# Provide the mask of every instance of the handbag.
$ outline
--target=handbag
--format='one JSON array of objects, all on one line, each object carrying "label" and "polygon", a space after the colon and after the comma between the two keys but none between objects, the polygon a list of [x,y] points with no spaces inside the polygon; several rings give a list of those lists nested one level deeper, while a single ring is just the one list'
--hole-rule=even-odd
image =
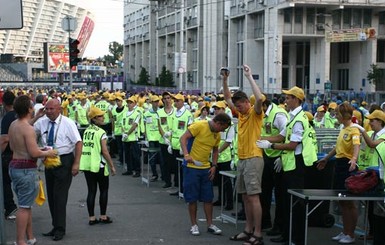
[{"label": "handbag", "polygon": [[38,194],[35,200],[36,203],[40,206],[42,206],[44,203],[46,199],[44,189],[43,182],[39,177],[39,189]]},{"label": "handbag", "polygon": [[360,194],[374,190],[377,186],[379,182],[379,178],[377,174],[374,170],[366,170],[364,171],[358,171],[356,174],[349,177],[345,180],[345,186],[348,191],[354,194]]}]

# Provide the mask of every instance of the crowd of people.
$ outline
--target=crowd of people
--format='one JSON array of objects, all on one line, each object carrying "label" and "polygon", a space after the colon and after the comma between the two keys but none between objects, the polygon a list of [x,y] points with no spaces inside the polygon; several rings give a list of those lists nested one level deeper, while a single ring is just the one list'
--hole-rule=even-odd
[{"label": "crowd of people", "polygon": [[[150,181],[164,181],[162,188],[178,187],[178,191],[169,194],[177,196],[181,192],[188,205],[192,235],[200,235],[197,219],[198,202],[202,202],[207,222],[207,231],[217,235],[223,232],[212,221],[213,206],[223,206],[225,210],[234,210],[234,187],[242,199],[243,208],[240,212],[246,221],[243,231],[230,237],[233,241],[243,241],[245,245],[263,244],[263,230],[272,242],[288,243],[290,228],[290,198],[287,189],[307,189],[307,174],[311,166],[316,165],[321,172],[333,159],[334,177],[332,183],[333,189],[345,189],[344,180],[359,169],[375,166],[379,168],[379,177],[383,180],[385,152],[385,105],[369,104],[358,97],[348,101],[318,101],[312,107],[304,106],[306,96],[303,89],[296,86],[282,92],[281,96],[266,96],[254,80],[249,66],[244,65],[243,70],[252,92],[251,97],[242,91],[230,92],[228,85],[229,72],[225,70],[221,73],[223,81],[223,94],[172,94],[166,91],[160,94],[147,91],[137,94],[120,90],[112,91],[103,90],[91,93],[83,90],[60,93],[52,89],[48,91],[35,91],[16,89],[5,91],[2,98],[6,113],[2,119],[1,128],[1,141],[5,216],[9,219],[16,218],[17,228],[16,244],[20,245],[37,243],[32,231],[32,218],[31,207],[36,196],[38,186],[36,158],[44,158],[46,190],[53,228],[43,235],[57,241],[62,240],[66,232],[66,206],[72,178],[83,170],[87,185],[87,207],[90,225],[113,222],[112,218],[106,215],[108,203],[109,175],[116,175],[116,165],[123,166],[123,176],[141,177],[143,170],[140,163],[141,147],[160,148],[159,152],[149,152]],[[354,243],[358,214],[357,203],[350,201],[339,201],[343,224],[343,231],[331,239],[343,244]],[[367,238],[374,239],[374,244],[384,244],[385,236],[380,229],[385,223],[385,214],[382,203],[371,202],[369,208],[370,229]],[[304,203],[300,200],[293,210],[292,243],[299,245],[305,244],[305,218]],[[316,132],[318,128],[339,130],[335,148],[319,160],[317,155],[318,149]],[[224,177],[223,187],[219,171],[237,170],[235,186],[229,177]],[[98,187],[100,191],[100,217],[95,216],[95,200]],[[275,200],[275,214],[273,219],[270,214],[273,196]],[[19,201],[15,204],[11,185]],[[182,168],[178,168],[178,159],[183,159]],[[215,184],[219,190],[214,194]]]}]

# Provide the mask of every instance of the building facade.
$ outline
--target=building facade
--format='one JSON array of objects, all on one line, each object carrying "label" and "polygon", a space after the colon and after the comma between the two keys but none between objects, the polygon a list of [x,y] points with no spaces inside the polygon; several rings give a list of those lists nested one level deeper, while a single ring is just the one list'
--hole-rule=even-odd
[{"label": "building facade", "polygon": [[[385,1],[379,0],[243,0],[218,1],[198,0],[161,0],[159,1],[129,1],[125,3],[124,46],[126,79],[133,81],[137,80],[141,67],[148,69],[152,83],[164,66],[175,74],[175,81],[179,89],[201,88],[203,92],[210,91],[219,91],[221,87],[220,67],[228,66],[230,70],[230,85],[238,86],[246,91],[251,91],[248,84],[243,76],[242,65],[247,63],[251,66],[255,80],[267,94],[280,93],[282,89],[297,86],[304,88],[308,93],[323,92],[330,90],[349,90],[369,92],[385,91]],[[373,63],[380,69],[382,75],[375,87],[367,78],[367,73]]]}]

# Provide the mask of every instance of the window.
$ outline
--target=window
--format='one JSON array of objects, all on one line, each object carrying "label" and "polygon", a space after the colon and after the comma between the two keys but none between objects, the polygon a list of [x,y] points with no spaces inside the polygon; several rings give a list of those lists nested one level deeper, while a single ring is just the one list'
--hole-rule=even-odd
[{"label": "window", "polygon": [[289,65],[289,53],[290,55],[289,43],[287,42],[283,42],[282,53],[282,64],[285,65]]},{"label": "window", "polygon": [[303,17],[303,9],[301,8],[296,8],[295,11],[295,18],[294,20],[296,24],[298,24],[302,23]]},{"label": "window", "polygon": [[244,39],[244,18],[239,18],[241,19],[237,19],[237,41],[243,41]]},{"label": "window", "polygon": [[349,42],[341,42],[343,43],[338,43],[338,63],[341,64],[345,63],[349,63],[349,46]]},{"label": "window", "polygon": [[377,40],[377,62],[385,62],[385,40]]},{"label": "window", "polygon": [[338,72],[338,90],[348,90],[349,88],[349,70],[347,69],[339,69]]},{"label": "window", "polygon": [[292,9],[285,9],[284,12],[284,22],[287,23],[291,23],[292,15]]},{"label": "window", "polygon": [[361,27],[362,11],[361,9],[353,9],[352,12],[353,12],[352,15],[353,28],[359,28]]},{"label": "window", "polygon": [[254,32],[255,38],[263,38],[264,34],[264,14],[262,13],[255,15],[255,34]]},{"label": "window", "polygon": [[[373,12],[369,9],[364,9],[363,12],[363,26],[364,28],[371,27],[372,13]],[[381,22],[381,16],[379,21]]]},{"label": "window", "polygon": [[343,11],[343,29],[350,29],[351,27],[351,10],[347,10]]}]

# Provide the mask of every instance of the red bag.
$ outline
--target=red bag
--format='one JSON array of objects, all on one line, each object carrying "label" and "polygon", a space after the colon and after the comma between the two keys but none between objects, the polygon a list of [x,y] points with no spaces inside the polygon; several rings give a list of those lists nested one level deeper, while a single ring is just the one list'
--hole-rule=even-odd
[{"label": "red bag", "polygon": [[379,179],[377,173],[373,170],[368,170],[364,171],[358,171],[355,175],[348,177],[345,181],[345,186],[348,191],[354,194],[361,194],[375,189],[379,182]]}]

